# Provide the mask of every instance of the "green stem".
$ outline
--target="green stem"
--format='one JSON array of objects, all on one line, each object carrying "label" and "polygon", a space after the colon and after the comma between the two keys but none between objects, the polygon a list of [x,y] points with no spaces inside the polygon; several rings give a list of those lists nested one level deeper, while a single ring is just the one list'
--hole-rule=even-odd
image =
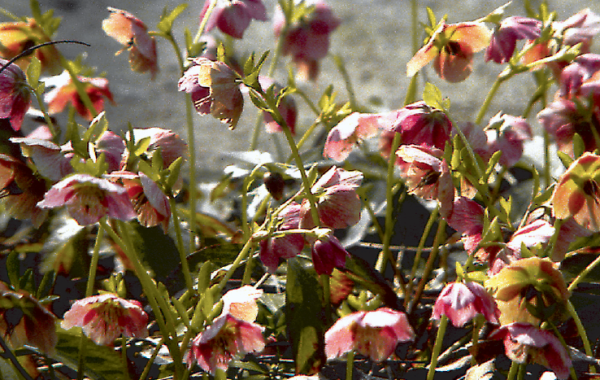
[{"label": "green stem", "polygon": [[231,278],[234,272],[239,266],[243,260],[248,254],[251,248],[254,244],[253,239],[248,239],[240,252],[226,273],[217,286],[218,292],[222,292],[225,287],[227,283]]},{"label": "green stem", "polygon": [[60,134],[59,133],[56,129],[53,123],[51,118],[47,112],[44,102],[40,94],[35,90],[33,90],[34,93],[38,103],[39,108],[43,115],[49,129],[53,137],[53,140],[56,141]]},{"label": "green stem", "polygon": [[[175,200],[172,196],[169,196],[169,202],[173,219],[173,225],[175,230],[176,242],[177,247],[180,258],[182,270],[185,282],[187,287],[189,291],[194,292],[194,288],[191,274],[188,263],[183,241],[181,228],[179,216],[177,210],[177,206]],[[190,236],[190,239],[193,239],[193,236]]]},{"label": "green stem", "polygon": [[518,372],[520,365],[520,364],[514,361],[512,361],[511,366],[509,370],[509,372],[507,376],[507,380],[514,380]]},{"label": "green stem", "polygon": [[3,336],[5,336],[4,332],[3,334],[0,334],[0,346],[3,351],[0,356],[9,360],[24,379],[29,380],[33,380],[32,378],[22,366],[14,354],[8,346],[4,340]]},{"label": "green stem", "polygon": [[376,264],[376,270],[383,274],[390,255],[390,243],[394,232],[393,207],[393,193],[392,189],[395,181],[394,177],[394,173],[396,158],[396,151],[400,145],[401,137],[401,133],[395,133],[392,143],[388,165],[386,188],[386,200],[385,233],[382,250]]},{"label": "green stem", "polygon": [[427,376],[427,380],[433,380],[435,376],[435,370],[437,366],[438,357],[440,353],[446,328],[447,328],[448,318],[446,315],[442,315],[437,333],[435,342],[432,354],[431,362],[429,368]]},{"label": "green stem", "polygon": [[160,349],[164,343],[164,338],[161,338],[161,339],[158,343],[146,365],[141,375],[140,376],[139,380],[146,380],[148,376],[153,364],[154,364],[157,357]]},{"label": "green stem", "polygon": [[506,80],[502,75],[498,76],[489,92],[488,93],[479,111],[475,120],[475,124],[480,124],[487,111],[501,84]]},{"label": "green stem", "polygon": [[346,363],[346,379],[352,380],[353,378],[354,358],[355,355],[353,350],[352,350],[347,354]]},{"label": "green stem", "polygon": [[323,299],[325,310],[325,324],[330,326],[331,314],[331,302],[330,298],[331,294],[330,283],[330,277],[325,274],[321,274],[320,277],[323,290]]},{"label": "green stem", "polygon": [[356,110],[358,106],[355,94],[350,77],[347,71],[342,57],[338,55],[334,55],[333,57],[337,68],[341,75],[344,81],[348,95],[350,106],[352,110]]},{"label": "green stem", "polygon": [[212,0],[202,20],[201,21],[198,31],[194,38],[193,43],[198,43],[204,31],[209,18],[216,5],[218,1],[219,0]]},{"label": "green stem", "polygon": [[[583,324],[570,300],[567,300],[566,307],[567,305],[567,310],[569,314],[573,319],[576,325],[578,333],[582,339],[586,355],[594,358],[594,354],[592,350],[591,345],[588,338],[587,333]],[[593,366],[591,366],[590,369],[593,370]]]},{"label": "green stem", "polygon": [[600,264],[600,256],[599,256],[582,271],[569,286],[568,289],[569,291],[573,291],[584,278],[599,264]]}]

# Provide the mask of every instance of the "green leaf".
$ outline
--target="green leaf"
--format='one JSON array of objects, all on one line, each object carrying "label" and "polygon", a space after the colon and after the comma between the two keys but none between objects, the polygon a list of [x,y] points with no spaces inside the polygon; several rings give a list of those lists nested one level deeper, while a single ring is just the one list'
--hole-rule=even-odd
[{"label": "green leaf", "polygon": [[[128,371],[124,364],[120,354],[111,347],[97,345],[87,337],[83,337],[85,347],[84,354],[85,369],[84,374],[94,380],[129,380]],[[74,328],[67,330],[57,327],[58,342],[56,348],[56,354],[51,357],[76,371],[78,367],[78,360],[82,336],[80,328]]]},{"label": "green leaf", "polygon": [[326,326],[324,326],[324,311],[322,305],[322,288],[318,280],[317,275],[312,267],[303,267],[297,258],[288,259],[288,271],[286,293],[286,320],[288,321],[287,332],[291,343],[296,372],[311,375],[317,373],[325,361],[324,352],[324,334]]},{"label": "green leaf", "polygon": [[247,59],[244,65],[243,70],[245,76],[251,74],[254,68],[254,64],[255,56],[254,52],[252,52]]},{"label": "green leaf", "polygon": [[436,19],[436,18],[433,11],[430,7],[426,7],[427,15],[431,26],[433,27],[437,24]]},{"label": "green leaf", "polygon": [[26,291],[31,294],[35,293],[35,288],[36,290],[33,274],[34,276],[33,270],[32,268],[28,268],[22,276],[20,277],[19,282],[19,289],[25,290]]},{"label": "green leaf", "polygon": [[18,251],[13,251],[7,256],[6,267],[7,272],[11,285],[17,289],[19,289],[20,266],[19,255]]},{"label": "green leaf", "polygon": [[575,133],[573,137],[574,151],[574,155],[575,159],[579,158],[584,153],[585,149],[585,145],[583,140],[580,134],[576,133]]},{"label": "green leaf", "polygon": [[499,151],[495,152],[490,159],[484,175],[480,180],[479,183],[482,185],[487,185],[490,176],[494,170],[495,167],[501,158],[502,152],[500,149]]},{"label": "green leaf", "polygon": [[174,20],[187,8],[188,4],[182,3],[176,7],[166,16],[166,6],[163,11],[163,15],[160,21],[157,25],[157,28],[164,33],[169,34],[171,33],[172,28]]},{"label": "green leaf", "polygon": [[133,153],[135,156],[139,156],[147,152],[147,150],[151,142],[151,138],[150,137],[146,137],[141,139],[135,144],[135,147]]},{"label": "green leaf", "polygon": [[443,100],[441,91],[434,85],[428,82],[425,86],[423,93],[423,99],[427,105],[441,110],[445,109],[443,104]]},{"label": "green leaf", "polygon": [[107,122],[105,111],[103,111],[92,120],[89,127],[83,135],[82,139],[86,142],[95,142],[102,134],[108,130],[108,120]]},{"label": "green leaf", "polygon": [[400,307],[401,303],[393,289],[388,284],[384,277],[370,265],[365,261],[355,256],[349,256],[346,260],[345,268],[341,270],[344,273],[354,282],[361,285],[365,288],[374,293],[380,295],[384,303],[392,308],[396,308]]},{"label": "green leaf", "polygon": [[166,186],[170,189],[174,186],[178,179],[183,162],[183,158],[179,157],[169,166],[168,171],[169,169],[169,174],[166,182]]},{"label": "green leaf", "polygon": [[27,68],[27,77],[28,81],[32,88],[37,89],[41,72],[41,63],[38,58],[34,56],[31,60],[30,64]]},{"label": "green leaf", "polygon": [[267,113],[270,109],[268,105],[264,100],[260,94],[253,89],[251,88],[249,92],[249,93],[251,100],[256,107],[263,111],[267,111]]},{"label": "green leaf", "polygon": [[558,150],[557,154],[562,163],[566,170],[567,170],[574,161],[569,155],[563,152],[559,151]]}]

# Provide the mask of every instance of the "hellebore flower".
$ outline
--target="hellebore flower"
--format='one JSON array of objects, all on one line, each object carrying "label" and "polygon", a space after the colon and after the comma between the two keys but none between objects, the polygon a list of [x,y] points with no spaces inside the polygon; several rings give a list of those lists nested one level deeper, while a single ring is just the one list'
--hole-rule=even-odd
[{"label": "hellebore flower", "polygon": [[[133,129],[133,138],[136,144],[143,139],[147,138],[151,139],[144,155],[150,162],[156,152],[160,152],[162,159],[164,169],[168,168],[174,161],[181,157],[185,157],[187,153],[187,145],[184,140],[180,138],[177,134],[170,130],[156,127],[152,128],[140,129]],[[125,150],[124,159],[126,162],[129,158],[129,152]],[[128,132],[126,138],[131,139]]]},{"label": "hellebore flower", "polygon": [[484,208],[476,202],[466,197],[462,196],[454,201],[453,207],[451,215],[447,219],[448,225],[457,231],[462,234],[462,240],[465,248],[469,253],[473,252],[482,239],[484,216]]},{"label": "hellebore flower", "polygon": [[201,333],[193,339],[191,348],[186,354],[186,360],[190,368],[195,361],[204,370],[214,375],[218,369],[226,370],[229,364],[235,357],[242,356],[248,353],[261,352],[265,346],[265,342],[262,334],[263,328],[255,323],[245,321],[238,319],[228,313],[220,316],[214,320],[212,324]]},{"label": "hellebore flower", "polygon": [[589,230],[596,232],[600,231],[600,188],[599,184],[600,180],[600,156],[587,152],[571,164],[565,173],[562,174],[552,196],[552,203],[553,215],[559,219],[566,219],[572,217],[581,226]]},{"label": "hellebore flower", "polygon": [[454,197],[454,187],[450,170],[441,150],[426,146],[402,145],[397,152],[397,156],[404,162],[405,169],[401,171],[401,176],[405,181],[408,188],[408,192],[428,200],[438,200],[440,205],[440,215],[447,217],[451,215]]},{"label": "hellebore flower", "polygon": [[[263,21],[267,20],[266,8],[261,0],[218,0],[208,19],[206,26],[206,31],[209,31],[216,27],[224,33],[236,39],[242,39],[245,31],[249,25],[252,19]],[[207,0],[200,15],[200,20],[203,20],[212,0]]]},{"label": "hellebore flower", "polygon": [[402,134],[401,145],[425,145],[444,150],[446,142],[450,139],[452,128],[452,124],[447,116],[443,111],[430,106],[423,101],[419,101],[408,105],[397,112],[396,119],[389,129]]},{"label": "hellebore flower", "polygon": [[154,38],[148,34],[146,25],[140,20],[130,13],[126,11],[109,7],[110,17],[102,21],[102,28],[107,35],[115,39],[125,47],[116,53],[116,56],[125,50],[129,50],[129,61],[132,71],[144,73],[150,71],[152,80],[158,71],[157,61],[156,42]]},{"label": "hellebore flower", "polygon": [[58,181],[62,179],[73,172],[73,168],[70,161],[73,156],[72,149],[70,145],[59,146],[49,140],[45,139],[26,137],[22,138],[18,137],[14,137],[9,140],[16,144],[20,144],[23,155],[30,158],[35,165],[37,172],[42,176],[53,181]]},{"label": "hellebore flower", "polygon": [[148,320],[148,316],[143,310],[140,303],[135,300],[125,300],[113,294],[106,293],[101,295],[93,296],[75,301],[70,310],[65,313],[63,321],[61,323],[61,327],[65,329],[69,329],[76,326],[83,328],[83,333],[98,345],[110,345],[119,337],[123,335],[127,337],[144,338],[148,336],[147,324]]},{"label": "hellebore flower", "polygon": [[[85,105],[77,92],[76,88],[69,73],[65,70],[61,75],[49,78],[45,82],[48,87],[52,86],[56,87],[44,95],[44,100],[48,105],[48,113],[53,114],[58,113],[63,111],[69,102],[81,116],[87,120],[91,121],[93,117],[92,113]],[[115,104],[112,95],[108,86],[108,79],[99,77],[94,78],[78,76],[78,80],[83,84],[85,91],[89,97],[96,112],[99,113],[104,110],[104,98],[108,99],[111,103]]]},{"label": "hellebore flower", "polygon": [[[357,171],[348,171],[334,166],[327,172],[312,186],[311,191],[316,198],[316,205],[322,226],[334,229],[341,229],[354,225],[360,220],[361,202],[356,190],[360,185],[363,176],[361,172]],[[300,228],[309,229],[314,227],[308,199],[303,199],[300,212]]]},{"label": "hellebore flower", "polygon": [[489,124],[485,129],[487,137],[487,150],[484,159],[489,159],[494,152],[501,151],[500,164],[508,168],[516,164],[521,158],[523,151],[523,142],[532,138],[531,128],[528,122],[521,117],[517,117],[500,113],[491,118]]},{"label": "hellebore flower", "polygon": [[127,221],[136,217],[136,214],[127,195],[127,190],[123,187],[112,183],[105,179],[98,178],[85,174],[75,174],[64,179],[56,184],[45,194],[44,199],[37,204],[39,208],[54,208],[66,205],[70,215],[81,225],[87,225],[95,223],[101,218],[106,215],[113,218]]},{"label": "hellebore flower", "polygon": [[179,91],[183,91],[190,94],[195,107],[198,114],[203,115],[210,114],[214,117],[229,125],[229,129],[234,129],[241,115],[243,107],[243,97],[237,81],[238,77],[236,73],[227,65],[218,61],[212,61],[203,57],[193,59],[193,65],[184,73],[183,77],[179,79],[178,87]]},{"label": "hellebore flower", "polygon": [[569,369],[573,366],[567,350],[561,343],[559,339],[549,331],[539,329],[528,323],[513,323],[501,327],[490,336],[491,339],[503,339],[507,356],[512,360],[521,364],[533,362],[544,366],[552,370],[560,380],[569,378]]},{"label": "hellebore flower", "polygon": [[560,76],[560,96],[567,98],[580,95],[581,93],[581,88],[584,82],[592,78],[600,69],[600,54],[587,53],[579,56],[570,64],[564,68]]},{"label": "hellebore flower", "polygon": [[51,355],[55,352],[55,347],[58,341],[55,328],[55,323],[56,317],[39,303],[40,302],[24,291],[13,291],[4,283],[0,281],[0,333],[5,340],[14,348],[19,348],[25,344],[29,344],[38,348],[47,355]]},{"label": "hellebore flower", "polygon": [[312,247],[312,258],[315,271],[319,274],[331,275],[334,268],[344,269],[346,258],[349,254],[339,241],[333,234],[329,234],[328,236],[320,237],[314,243]]},{"label": "hellebore flower", "polygon": [[484,24],[476,22],[467,22],[455,24],[447,24],[442,20],[426,45],[419,50],[407,64],[407,76],[412,77],[421,69],[432,60],[434,60],[434,69],[442,79],[452,83],[463,81],[469,76],[472,71],[473,54],[486,48],[489,44],[491,36],[491,32]]},{"label": "hellebore flower", "polygon": [[44,210],[37,205],[44,197],[46,190],[46,185],[44,180],[35,176],[31,168],[21,161],[7,155],[0,154],[0,197],[3,201],[6,213],[17,219],[24,220],[30,220],[36,228],[40,226],[46,218],[48,210]]},{"label": "hellebore flower", "polygon": [[[25,114],[30,107],[31,99],[31,93],[24,73],[14,62],[4,69],[0,74],[0,118],[8,118],[10,122],[11,126],[14,131],[19,131],[21,127]],[[0,58],[0,67],[4,67],[9,61]]]},{"label": "hellebore flower", "polygon": [[[292,258],[299,254],[302,250],[305,244],[304,237],[299,234],[291,234],[278,237],[270,237],[260,242],[260,258],[263,264],[267,267],[268,271],[272,273],[276,271],[282,259]],[[282,224],[278,227],[278,231],[282,231],[299,228],[300,216],[300,204],[293,202],[283,210],[278,217],[282,219]]]},{"label": "hellebore flower", "polygon": [[410,341],[414,339],[415,335],[404,313],[387,308],[380,308],[374,311],[358,311],[341,318],[325,333],[325,354],[328,359],[337,358],[353,350],[377,362],[382,362],[391,356],[399,343]]},{"label": "hellebore flower", "polygon": [[380,127],[379,120],[382,115],[374,114],[363,114],[355,112],[345,118],[329,131],[324,148],[323,156],[338,161],[344,161],[349,155],[352,150],[364,140],[377,134]]},{"label": "hellebore flower", "polygon": [[[288,95],[283,97],[279,102],[278,110],[292,134],[295,135],[295,130],[297,118],[297,108],[296,103],[292,97]],[[265,93],[269,87],[274,86],[274,96],[278,97],[283,88],[269,77],[259,76],[259,82]],[[269,133],[273,133],[282,132],[282,126],[278,124],[268,112],[263,112],[266,130]]]},{"label": "hellebore flower", "polygon": [[455,327],[461,327],[481,313],[488,322],[499,324],[498,318],[500,313],[493,297],[480,284],[473,282],[461,283],[455,282],[447,285],[438,296],[434,306],[432,318],[438,320],[440,319],[442,315],[446,315]]},{"label": "hellebore flower", "polygon": [[524,39],[534,40],[540,37],[541,33],[541,21],[532,18],[517,16],[513,16],[502,20],[499,26],[494,32],[491,38],[490,43],[485,52],[485,61],[491,60],[499,64],[508,62],[512,56],[516,47],[516,41]]},{"label": "hellebore flower", "polygon": [[[50,38],[45,33],[33,18],[27,18],[27,20],[14,22],[0,23],[0,57],[10,60],[27,49],[43,43],[50,42]],[[33,56],[39,59],[43,70],[51,75],[55,75],[59,73],[61,68],[58,51],[54,45],[48,45],[37,49],[29,56],[24,57],[14,62],[25,71]]]},{"label": "hellebore flower", "polygon": [[285,28],[286,23],[285,16],[280,7],[277,6],[274,17],[274,31],[276,36],[283,39],[283,55],[291,55],[293,62],[297,65],[299,72],[299,76],[304,79],[314,80],[318,77],[319,69],[319,61],[327,56],[329,48],[329,36],[340,24],[340,19],[335,16],[328,5],[318,0],[309,0],[304,2],[307,6],[314,6],[311,12],[298,20],[294,21],[288,28]]},{"label": "hellebore flower", "polygon": [[125,147],[125,143],[122,138],[122,137],[110,131],[105,131],[95,142],[95,147],[96,155],[104,154],[105,158],[105,161],[108,165],[107,172],[119,171]]},{"label": "hellebore flower", "polygon": [[566,20],[561,22],[554,22],[553,27],[563,38],[563,44],[571,46],[581,43],[581,53],[588,53],[593,37],[600,32],[600,17],[588,8],[580,11]]},{"label": "hellebore flower", "polygon": [[256,300],[261,297],[263,293],[263,289],[257,289],[249,285],[247,285],[240,288],[233,289],[224,294],[222,298],[223,306],[222,315],[228,314],[240,320],[248,322],[255,322],[259,309]]}]

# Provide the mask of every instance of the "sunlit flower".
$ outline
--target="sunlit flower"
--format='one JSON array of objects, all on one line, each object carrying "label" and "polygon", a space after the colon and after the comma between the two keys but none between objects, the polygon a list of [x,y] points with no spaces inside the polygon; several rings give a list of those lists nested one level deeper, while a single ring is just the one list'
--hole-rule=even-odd
[{"label": "sunlit flower", "polygon": [[36,205],[42,208],[53,208],[66,206],[71,216],[81,225],[86,225],[98,222],[100,218],[106,215],[113,218],[127,221],[137,216],[128,198],[126,189],[105,179],[98,178],[85,174],[74,174],[55,184],[45,195],[43,200]]},{"label": "sunlit flower", "polygon": [[[44,100],[48,105],[48,113],[53,114],[58,113],[63,111],[69,102],[81,116],[86,119],[91,121],[93,118],[92,112],[88,110],[77,92],[76,88],[69,73],[65,71],[60,75],[47,79],[45,82],[48,87],[54,86],[55,88],[48,92],[44,96]],[[78,79],[82,84],[94,107],[97,114],[104,110],[104,102],[105,98],[114,104],[113,96],[108,86],[108,79],[99,77],[93,78],[90,77],[78,76]]]},{"label": "sunlit flower", "polygon": [[332,233],[327,236],[321,237],[314,242],[312,248],[312,258],[315,271],[320,275],[322,274],[331,275],[334,268],[343,269],[345,266],[346,258],[349,254],[339,241]]},{"label": "sunlit flower", "polygon": [[95,142],[95,147],[96,155],[104,154],[105,158],[105,161],[108,165],[107,171],[110,172],[119,170],[125,148],[125,143],[122,137],[110,131],[105,131]]},{"label": "sunlit flower", "polygon": [[[243,38],[243,34],[249,25],[252,19],[263,21],[267,20],[266,9],[261,0],[218,0],[209,17],[206,27],[206,31],[209,31],[215,27],[217,27],[224,33],[232,37],[239,39]],[[200,21],[204,18],[206,12],[210,6],[211,0],[207,0],[200,15]]]},{"label": "sunlit flower", "polygon": [[563,44],[571,46],[581,43],[581,53],[588,53],[593,37],[600,32],[600,17],[588,8],[587,8],[580,11],[576,14],[561,22],[554,22],[553,27],[563,38]]},{"label": "sunlit flower", "polygon": [[[27,18],[27,20],[14,22],[0,23],[0,57],[10,60],[27,49],[43,43],[50,42],[50,38],[46,35],[44,31],[33,18]],[[26,69],[33,56],[39,59],[45,72],[54,75],[59,73],[61,68],[59,57],[59,53],[57,49],[54,45],[49,45],[37,49],[30,55],[16,61],[16,64],[24,70]]]},{"label": "sunlit flower", "polygon": [[[327,172],[312,186],[311,191],[316,198],[316,204],[321,225],[327,227],[334,229],[339,229],[354,225],[360,220],[361,202],[356,190],[360,186],[363,176],[361,172],[357,171],[348,171],[334,166]],[[304,199],[301,206],[300,215],[300,227],[307,229],[314,227],[308,199]]]},{"label": "sunlit flower", "polygon": [[36,204],[43,199],[46,189],[46,185],[44,180],[36,177],[32,170],[23,162],[7,155],[0,154],[0,198],[2,198],[6,213],[17,219],[24,220],[31,220],[35,227],[39,227],[46,218],[47,214],[47,210],[42,209]]},{"label": "sunlit flower", "polygon": [[470,254],[474,251],[482,239],[484,216],[484,208],[476,202],[466,197],[460,196],[454,202],[451,215],[447,219],[448,225],[457,231],[462,234],[462,240],[465,248]]},{"label": "sunlit flower", "polygon": [[488,146],[485,159],[489,159],[494,152],[498,151],[502,152],[499,163],[509,168],[516,164],[520,159],[523,153],[523,147],[524,141],[532,139],[532,132],[529,123],[521,117],[517,117],[505,114],[499,113],[491,118],[489,124],[485,129],[487,137],[487,144]]},{"label": "sunlit flower", "polygon": [[[277,7],[274,18],[274,27],[275,35],[284,40],[283,45],[283,55],[291,55],[293,62],[297,65],[299,72],[299,76],[304,79],[316,80],[319,72],[319,61],[326,57],[329,49],[329,39],[330,35],[340,24],[340,19],[336,17],[330,7],[326,4],[318,0],[308,0],[303,3],[314,7],[310,13],[292,23],[286,30],[284,27],[286,22],[285,17],[280,7]],[[281,35],[284,31],[285,35]]]},{"label": "sunlit flower", "polygon": [[337,358],[353,350],[377,362],[382,362],[393,354],[397,345],[414,339],[415,335],[406,315],[402,312],[386,308],[380,308],[374,311],[358,311],[340,318],[325,334],[325,354],[328,359]]},{"label": "sunlit flower", "polygon": [[507,356],[512,360],[520,364],[531,363],[537,363],[551,369],[559,379],[565,379],[569,378],[569,369],[573,366],[567,350],[556,336],[548,331],[539,329],[532,325],[527,323],[513,323],[502,327],[491,335],[490,338],[495,339],[503,339]]},{"label": "sunlit flower", "polygon": [[[4,69],[0,74],[0,118],[8,118],[13,130],[19,131],[25,114],[30,107],[31,99],[31,93],[24,73],[14,62]],[[9,61],[0,58],[0,67],[4,67]]]},{"label": "sunlit flower", "polygon": [[344,161],[348,156],[352,150],[364,140],[368,138],[376,135],[380,128],[379,121],[381,115],[375,114],[363,114],[354,112],[342,120],[333,128],[329,132],[324,148],[323,156],[338,161]]},{"label": "sunlit flower", "polygon": [[228,314],[240,320],[248,322],[254,322],[258,314],[258,306],[256,302],[263,294],[263,290],[254,287],[249,285],[247,285],[240,288],[233,289],[224,294],[222,298],[223,304],[222,314]]},{"label": "sunlit flower", "polygon": [[391,127],[392,131],[401,133],[401,144],[408,145],[425,145],[444,150],[446,142],[450,139],[452,128],[452,124],[447,116],[443,111],[430,106],[423,101],[419,101],[408,105],[397,112],[395,123]]},{"label": "sunlit flower", "polygon": [[406,145],[402,145],[397,152],[397,155],[405,164],[400,176],[405,180],[409,192],[428,200],[438,200],[440,204],[440,214],[444,217],[448,217],[452,211],[454,196],[454,187],[450,170],[441,150],[426,146]]},{"label": "sunlit flower", "polygon": [[73,172],[73,168],[70,161],[73,156],[70,145],[61,147],[51,141],[46,139],[27,137],[22,138],[21,137],[9,138],[12,143],[20,144],[23,155],[30,158],[33,162],[38,173],[42,176],[53,181],[58,181],[62,179]]},{"label": "sunlit flower", "polygon": [[140,72],[150,71],[152,79],[154,79],[158,70],[157,62],[156,43],[154,37],[150,36],[144,23],[129,12],[111,7],[107,7],[111,15],[102,22],[102,28],[107,35],[115,39],[125,47],[116,53],[119,54],[125,50],[129,50],[129,60],[130,66],[133,71]]},{"label": "sunlit flower", "polygon": [[[187,154],[187,144],[179,135],[168,129],[153,127],[155,128],[137,129],[133,129],[133,137],[137,145],[142,139],[148,138],[150,139],[149,144],[144,154],[145,158],[151,161],[154,155],[160,152],[164,169],[168,168],[174,161],[181,157],[185,157]],[[125,151],[124,160],[129,159],[129,152]],[[129,133],[126,134],[127,138],[130,139]]]},{"label": "sunlit flower", "polygon": [[600,157],[594,154],[587,152],[571,164],[565,173],[562,174],[552,196],[553,213],[556,218],[561,219],[565,219],[572,217],[581,226],[592,231],[596,232],[600,231]]},{"label": "sunlit flower", "polygon": [[206,58],[201,57],[193,60],[194,65],[190,67],[179,80],[178,86],[179,90],[190,94],[196,110],[201,115],[205,115],[210,114],[224,123],[229,124],[229,129],[234,129],[241,115],[243,107],[243,97],[237,81],[238,76],[230,67],[223,63],[218,61],[211,61]]},{"label": "sunlit flower", "polygon": [[109,345],[122,335],[127,337],[144,338],[148,336],[147,324],[148,320],[148,316],[143,310],[140,303],[135,300],[127,300],[120,298],[114,294],[105,293],[101,295],[88,297],[80,300],[75,301],[70,310],[65,313],[63,321],[61,323],[61,327],[65,329],[69,329],[76,326],[83,328],[83,333],[98,345]]},{"label": "sunlit flower", "polygon": [[499,26],[495,30],[491,38],[490,43],[485,52],[485,61],[491,60],[500,64],[508,62],[512,56],[516,47],[516,41],[524,39],[533,40],[541,36],[541,21],[527,17],[513,16],[502,20]]},{"label": "sunlit flower", "polygon": [[462,327],[468,322],[480,314],[489,322],[497,324],[500,313],[493,297],[480,284],[473,282],[462,283],[454,282],[447,285],[438,296],[434,306],[432,318],[439,320],[442,315],[446,315],[453,325],[457,327]]},{"label": "sunlit flower", "polygon": [[429,40],[427,44],[420,49],[407,64],[407,75],[411,77],[432,60],[434,60],[434,68],[440,77],[449,82],[459,82],[465,80],[472,73],[473,54],[486,48],[489,44],[491,36],[491,32],[484,24],[476,22],[467,22],[455,24],[447,24],[442,21]]},{"label": "sunlit flower", "polygon": [[55,347],[58,341],[55,326],[56,317],[39,303],[40,302],[24,291],[11,291],[5,283],[0,282],[0,333],[3,339],[7,341],[13,348],[17,348],[21,347],[25,344],[29,344],[38,348],[45,354],[50,355],[55,352]]},{"label": "sunlit flower", "polygon": [[[271,237],[260,242],[260,258],[263,264],[271,272],[275,272],[281,261],[285,259],[294,257],[301,252],[305,244],[304,237],[298,233],[277,237]],[[279,215],[282,221],[278,228],[279,231],[283,231],[298,228],[300,219],[300,204],[293,202],[283,210]]]},{"label": "sunlit flower", "polygon": [[[291,96],[284,96],[280,101],[278,107],[278,111],[293,135],[295,135],[295,130],[297,118],[297,110],[296,103]],[[267,133],[276,133],[282,131],[282,126],[278,124],[268,112],[263,112],[265,123]],[[265,92],[269,87],[274,86],[274,96],[278,97],[283,88],[269,77],[260,76],[259,79],[260,84]]]},{"label": "sunlit flower", "polygon": [[265,341],[262,335],[263,328],[255,323],[243,321],[227,313],[217,318],[201,333],[197,337],[193,339],[191,348],[186,354],[186,360],[190,368],[195,361],[204,370],[214,375],[218,369],[226,370],[230,362],[236,357],[242,356],[248,353],[261,352],[265,346]]}]

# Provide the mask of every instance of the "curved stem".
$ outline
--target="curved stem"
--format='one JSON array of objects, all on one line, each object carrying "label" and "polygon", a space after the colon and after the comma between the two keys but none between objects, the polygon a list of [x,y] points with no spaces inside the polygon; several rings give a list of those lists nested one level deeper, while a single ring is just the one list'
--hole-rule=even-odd
[{"label": "curved stem", "polygon": [[217,0],[211,0],[211,2],[202,20],[201,21],[198,31],[194,38],[193,43],[197,43],[200,39],[204,31],[209,18],[217,3]]},{"label": "curved stem", "polygon": [[[182,235],[179,216],[177,210],[177,206],[175,200],[172,196],[169,196],[169,204],[171,209],[171,213],[173,218],[173,225],[175,230],[176,240],[176,244],[177,248],[180,258],[182,270],[184,277],[187,289],[190,291],[195,293],[191,274],[187,260],[187,256],[185,250]],[[190,236],[190,239],[193,239],[193,236]]]},{"label": "curved stem", "polygon": [[[578,333],[582,340],[584,347],[585,352],[587,356],[594,357],[594,354],[592,350],[591,345],[586,332],[585,328],[582,323],[575,309],[570,300],[567,300],[567,310],[569,314],[573,319],[576,325]],[[594,366],[590,366],[590,370],[593,371]]]},{"label": "curved stem", "polygon": [[584,278],[599,264],[600,264],[600,256],[599,256],[582,271],[569,286],[568,289],[569,291],[573,291]]},{"label": "curved stem", "polygon": [[446,315],[442,315],[437,333],[435,342],[432,354],[431,362],[429,368],[427,376],[427,380],[433,380],[435,376],[435,370],[437,366],[438,357],[440,353],[444,336],[448,321],[448,317]]}]

